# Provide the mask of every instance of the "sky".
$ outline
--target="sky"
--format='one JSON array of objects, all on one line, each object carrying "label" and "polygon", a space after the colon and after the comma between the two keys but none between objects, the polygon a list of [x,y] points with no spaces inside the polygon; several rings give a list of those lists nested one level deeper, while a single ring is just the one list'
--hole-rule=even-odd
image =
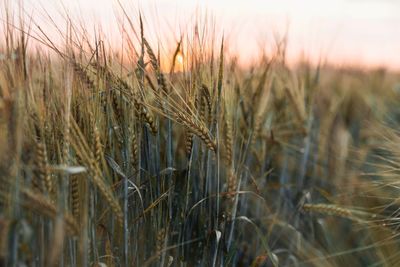
[{"label": "sky", "polygon": [[[400,70],[400,0],[237,0],[120,0],[134,21],[138,21],[137,16],[140,11],[145,19],[145,27],[148,35],[155,39],[168,35],[177,41],[179,34],[190,31],[194,22],[207,16],[207,21],[216,25],[217,35],[225,35],[231,54],[237,54],[244,65],[258,58],[261,51],[271,49],[275,41],[288,33],[288,61],[295,61],[303,57],[315,62],[319,60],[326,60],[335,64],[365,65],[370,67],[383,66]],[[45,9],[55,21],[62,20],[61,14],[64,6],[72,16],[84,20],[90,28],[97,23],[101,23],[106,33],[111,35],[116,34],[117,21],[122,17],[116,0],[21,0],[30,14],[44,25],[48,24],[48,18],[43,14]]]}]

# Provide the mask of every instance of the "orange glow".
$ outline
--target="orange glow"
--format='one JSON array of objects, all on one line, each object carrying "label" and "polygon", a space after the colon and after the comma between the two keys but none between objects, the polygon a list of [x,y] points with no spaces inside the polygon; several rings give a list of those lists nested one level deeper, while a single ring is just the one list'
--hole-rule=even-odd
[{"label": "orange glow", "polygon": [[176,57],[176,60],[179,65],[183,65],[183,61],[184,59],[182,53],[178,53]]},{"label": "orange glow", "polygon": [[[321,60],[339,64],[343,63],[370,66],[381,65],[400,70],[400,15],[400,1],[392,0],[252,0],[245,1],[232,0],[119,0],[136,24],[140,12],[144,18],[146,36],[155,45],[160,44],[161,54],[168,54],[169,50],[183,34],[193,34],[193,25],[197,22],[211,22],[211,28],[215,26],[216,39],[224,34],[229,44],[229,53],[238,55],[239,62],[246,65],[259,58],[261,51],[270,51],[273,46],[277,35],[281,36],[288,32],[288,46],[287,56],[289,63],[304,58],[316,63]],[[57,21],[62,19],[63,5],[73,18],[84,21],[87,29],[93,29],[100,21],[103,31],[108,35],[114,35],[113,41],[109,41],[118,45],[121,36],[120,25],[122,14],[116,0],[38,0],[41,5],[35,0],[23,0],[30,15],[33,9],[33,15],[45,27],[48,22],[41,6]]]}]

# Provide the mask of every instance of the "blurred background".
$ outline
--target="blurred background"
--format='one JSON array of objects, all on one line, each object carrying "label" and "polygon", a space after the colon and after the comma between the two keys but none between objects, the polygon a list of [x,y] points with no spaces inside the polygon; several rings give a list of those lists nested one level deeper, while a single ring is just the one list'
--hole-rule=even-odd
[{"label": "blurred background", "polygon": [[[247,65],[254,61],[264,51],[268,51],[276,40],[281,40],[287,35],[288,47],[287,56],[289,64],[304,59],[316,63],[320,61],[354,66],[377,67],[383,66],[396,70],[400,69],[400,15],[400,1],[392,0],[283,0],[279,1],[269,0],[251,0],[247,1],[233,0],[153,0],[139,1],[117,0],[77,0],[65,1],[43,0],[22,0],[26,14],[48,26],[50,15],[60,26],[65,20],[65,9],[75,19],[79,19],[90,29],[101,23],[105,33],[119,37],[118,26],[123,17],[117,5],[121,4],[131,14],[143,13],[148,34],[155,40],[174,36],[176,40],[170,40],[171,46],[174,46],[180,35],[192,30],[195,22],[205,22],[214,26],[217,33],[223,32],[229,44],[229,52],[238,56],[241,64]],[[49,27],[46,32],[52,32],[55,28]],[[117,45],[119,39],[114,38]],[[137,22],[137,18],[132,19]]]}]

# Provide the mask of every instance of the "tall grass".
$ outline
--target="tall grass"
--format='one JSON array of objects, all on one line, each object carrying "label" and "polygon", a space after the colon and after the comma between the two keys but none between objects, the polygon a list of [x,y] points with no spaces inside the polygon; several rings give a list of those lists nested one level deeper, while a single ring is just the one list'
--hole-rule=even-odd
[{"label": "tall grass", "polygon": [[[177,44],[167,71],[156,46],[147,40],[141,17],[132,18],[124,11],[128,24],[123,30],[128,37],[135,33],[138,38],[124,38],[128,59],[117,56],[99,32],[93,41],[70,21],[64,36],[65,45],[57,45],[42,31],[35,35],[25,20],[15,21],[8,9],[3,19],[5,41],[1,44],[0,83],[0,266],[396,266],[399,261],[398,215],[399,135],[397,131],[399,91],[393,90],[400,76],[383,70],[361,70],[303,63],[295,67],[287,67],[283,45],[278,43],[275,54],[266,55],[250,68],[243,68],[225,54],[226,44],[222,35],[217,43],[205,44],[200,31],[192,39],[182,38]],[[30,42],[39,43],[42,50],[29,49]]]}]

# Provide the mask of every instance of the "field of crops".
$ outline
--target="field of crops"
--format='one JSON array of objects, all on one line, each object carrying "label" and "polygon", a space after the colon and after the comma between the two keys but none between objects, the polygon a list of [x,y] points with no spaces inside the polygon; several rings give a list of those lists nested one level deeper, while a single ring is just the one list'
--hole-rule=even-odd
[{"label": "field of crops", "polygon": [[400,135],[398,128],[400,121],[400,76],[383,68],[367,70],[323,64],[315,65],[303,62],[291,67],[286,63],[285,40],[272,44],[274,53],[263,56],[251,66],[244,68],[232,57],[227,55],[223,36],[206,37],[200,29],[191,38],[184,36],[174,44],[176,50],[165,58],[160,56],[157,44],[147,39],[140,15],[126,16],[124,52],[114,50],[99,31],[90,39],[84,29],[70,21],[62,45],[56,44],[39,28],[4,11],[0,46],[0,266],[329,266],[400,266],[400,222]]}]

